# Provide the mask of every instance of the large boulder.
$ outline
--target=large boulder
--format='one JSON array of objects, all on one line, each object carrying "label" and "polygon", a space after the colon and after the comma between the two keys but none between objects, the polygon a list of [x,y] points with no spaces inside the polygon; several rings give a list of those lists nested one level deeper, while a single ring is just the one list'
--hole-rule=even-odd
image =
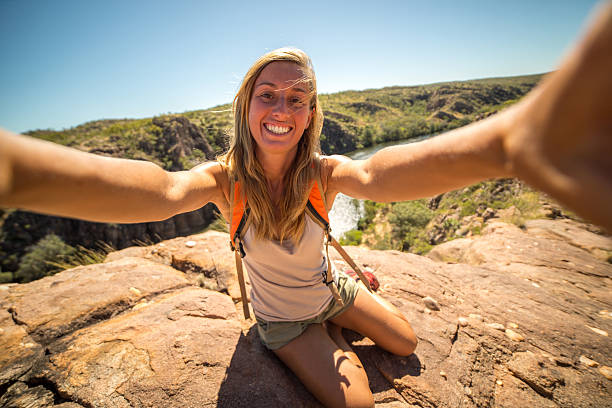
[{"label": "large boulder", "polygon": [[[378,348],[369,339],[345,330],[345,335],[364,364],[377,407],[559,407],[599,407],[612,405],[609,372],[612,358],[608,334],[612,328],[610,305],[612,266],[595,255],[610,248],[609,239],[556,219],[550,223],[527,223],[525,230],[494,220],[480,236],[454,240],[438,246],[426,257],[394,251],[375,251],[358,247],[346,248],[356,261],[375,273],[381,285],[379,293],[406,314],[419,338],[419,347],[411,357],[397,357]],[[183,407],[218,406],[223,407],[320,406],[282,362],[260,344],[254,322],[241,320],[241,308],[222,276],[234,273],[227,233],[209,232],[148,247],[133,248],[109,255],[107,263],[72,269],[30,284],[4,286],[0,292],[0,346],[1,406]],[[331,255],[339,269],[349,268],[336,254]]]},{"label": "large boulder", "polygon": [[138,303],[156,295],[190,285],[183,274],[175,269],[139,258],[127,258],[110,263],[79,267],[23,285],[12,286],[2,303],[12,315],[13,320],[24,327],[28,333],[39,343],[46,344],[77,329],[111,317]]},{"label": "large boulder", "polygon": [[[229,246],[229,234],[213,231],[186,237],[180,237],[149,246],[137,246],[110,253],[106,258],[105,262],[114,261],[126,257],[140,257],[172,267],[185,273],[186,277],[193,283],[206,288],[228,294],[236,301],[241,299],[239,286],[236,274],[235,257]],[[250,282],[246,273],[245,274],[247,291],[250,291]]]}]

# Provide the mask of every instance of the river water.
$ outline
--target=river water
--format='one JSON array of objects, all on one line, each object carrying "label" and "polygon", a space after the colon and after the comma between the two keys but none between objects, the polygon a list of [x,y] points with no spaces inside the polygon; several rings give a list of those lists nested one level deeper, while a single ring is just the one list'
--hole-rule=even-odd
[{"label": "river water", "polygon": [[[357,223],[363,214],[364,210],[363,200],[359,200],[355,206],[354,199],[341,193],[337,195],[332,208],[329,213],[330,223],[333,235],[338,239],[346,232],[357,227]],[[354,151],[345,155],[355,160],[360,160],[368,158],[378,151],[386,147],[414,143],[431,137],[434,135],[427,135],[416,138],[395,142],[380,144],[367,148]]]}]

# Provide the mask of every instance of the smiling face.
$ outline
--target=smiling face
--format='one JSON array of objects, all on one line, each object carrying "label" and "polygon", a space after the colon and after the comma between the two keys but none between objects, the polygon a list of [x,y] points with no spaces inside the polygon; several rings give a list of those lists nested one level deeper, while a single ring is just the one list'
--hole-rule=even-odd
[{"label": "smiling face", "polygon": [[295,153],[299,142],[304,132],[308,127],[312,118],[312,111],[310,107],[310,91],[308,82],[301,81],[304,77],[303,71],[298,64],[288,61],[276,61],[268,64],[261,72],[254,85],[249,104],[248,119],[249,129],[256,143],[257,154],[268,153],[274,154],[289,153]]}]

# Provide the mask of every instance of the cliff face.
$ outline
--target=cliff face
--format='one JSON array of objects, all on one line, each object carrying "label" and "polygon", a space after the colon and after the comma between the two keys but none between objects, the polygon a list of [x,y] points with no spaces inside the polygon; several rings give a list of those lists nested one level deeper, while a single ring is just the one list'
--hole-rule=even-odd
[{"label": "cliff face", "polygon": [[22,211],[11,212],[0,225],[0,270],[5,271],[16,271],[19,265],[19,261],[29,246],[34,244],[48,234],[54,234],[70,245],[81,245],[88,248],[97,248],[97,243],[102,241],[115,248],[119,249],[131,246],[138,242],[153,242],[191,234],[203,230],[215,217],[215,207],[212,203],[189,213],[180,214],[166,220],[158,222],[127,224],[111,224],[90,222],[74,219],[50,216]]},{"label": "cliff face", "polygon": [[[612,240],[590,232],[574,221],[540,220],[527,222],[525,230],[491,219],[481,236],[459,239],[438,246],[426,257],[394,251],[377,251],[348,246],[351,256],[375,272],[381,284],[380,294],[397,306],[410,320],[420,341],[415,354],[406,358],[393,356],[352,332],[344,333],[365,365],[378,407],[570,407],[600,407],[612,405],[610,330],[612,326],[612,266],[600,256],[612,250]],[[281,362],[261,345],[252,322],[242,321],[227,234],[209,232],[185,238],[178,238],[148,247],[132,247],[110,254],[105,264],[75,268],[28,284],[0,286],[0,405],[19,407],[198,407],[212,405],[231,407],[320,406]],[[337,258],[337,267],[346,266]]]}]

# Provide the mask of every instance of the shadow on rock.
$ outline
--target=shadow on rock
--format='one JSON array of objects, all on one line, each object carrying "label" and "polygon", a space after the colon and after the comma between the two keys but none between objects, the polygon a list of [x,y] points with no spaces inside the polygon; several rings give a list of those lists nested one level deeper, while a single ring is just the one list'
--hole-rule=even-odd
[{"label": "shadow on rock", "polygon": [[394,389],[392,385],[395,378],[404,378],[405,376],[418,377],[422,374],[423,366],[418,356],[414,354],[406,357],[398,356],[383,350],[374,344],[367,338],[355,332],[345,329],[344,328],[343,333],[346,339],[362,362],[368,376],[370,388],[374,394],[394,394]]},{"label": "shadow on rock", "polygon": [[322,407],[315,398],[310,394],[293,374],[275,355],[261,344],[255,324],[248,331],[246,335],[242,334],[237,344],[224,380],[219,390],[217,406],[225,408],[246,407],[256,408],[289,406],[294,407]]}]

